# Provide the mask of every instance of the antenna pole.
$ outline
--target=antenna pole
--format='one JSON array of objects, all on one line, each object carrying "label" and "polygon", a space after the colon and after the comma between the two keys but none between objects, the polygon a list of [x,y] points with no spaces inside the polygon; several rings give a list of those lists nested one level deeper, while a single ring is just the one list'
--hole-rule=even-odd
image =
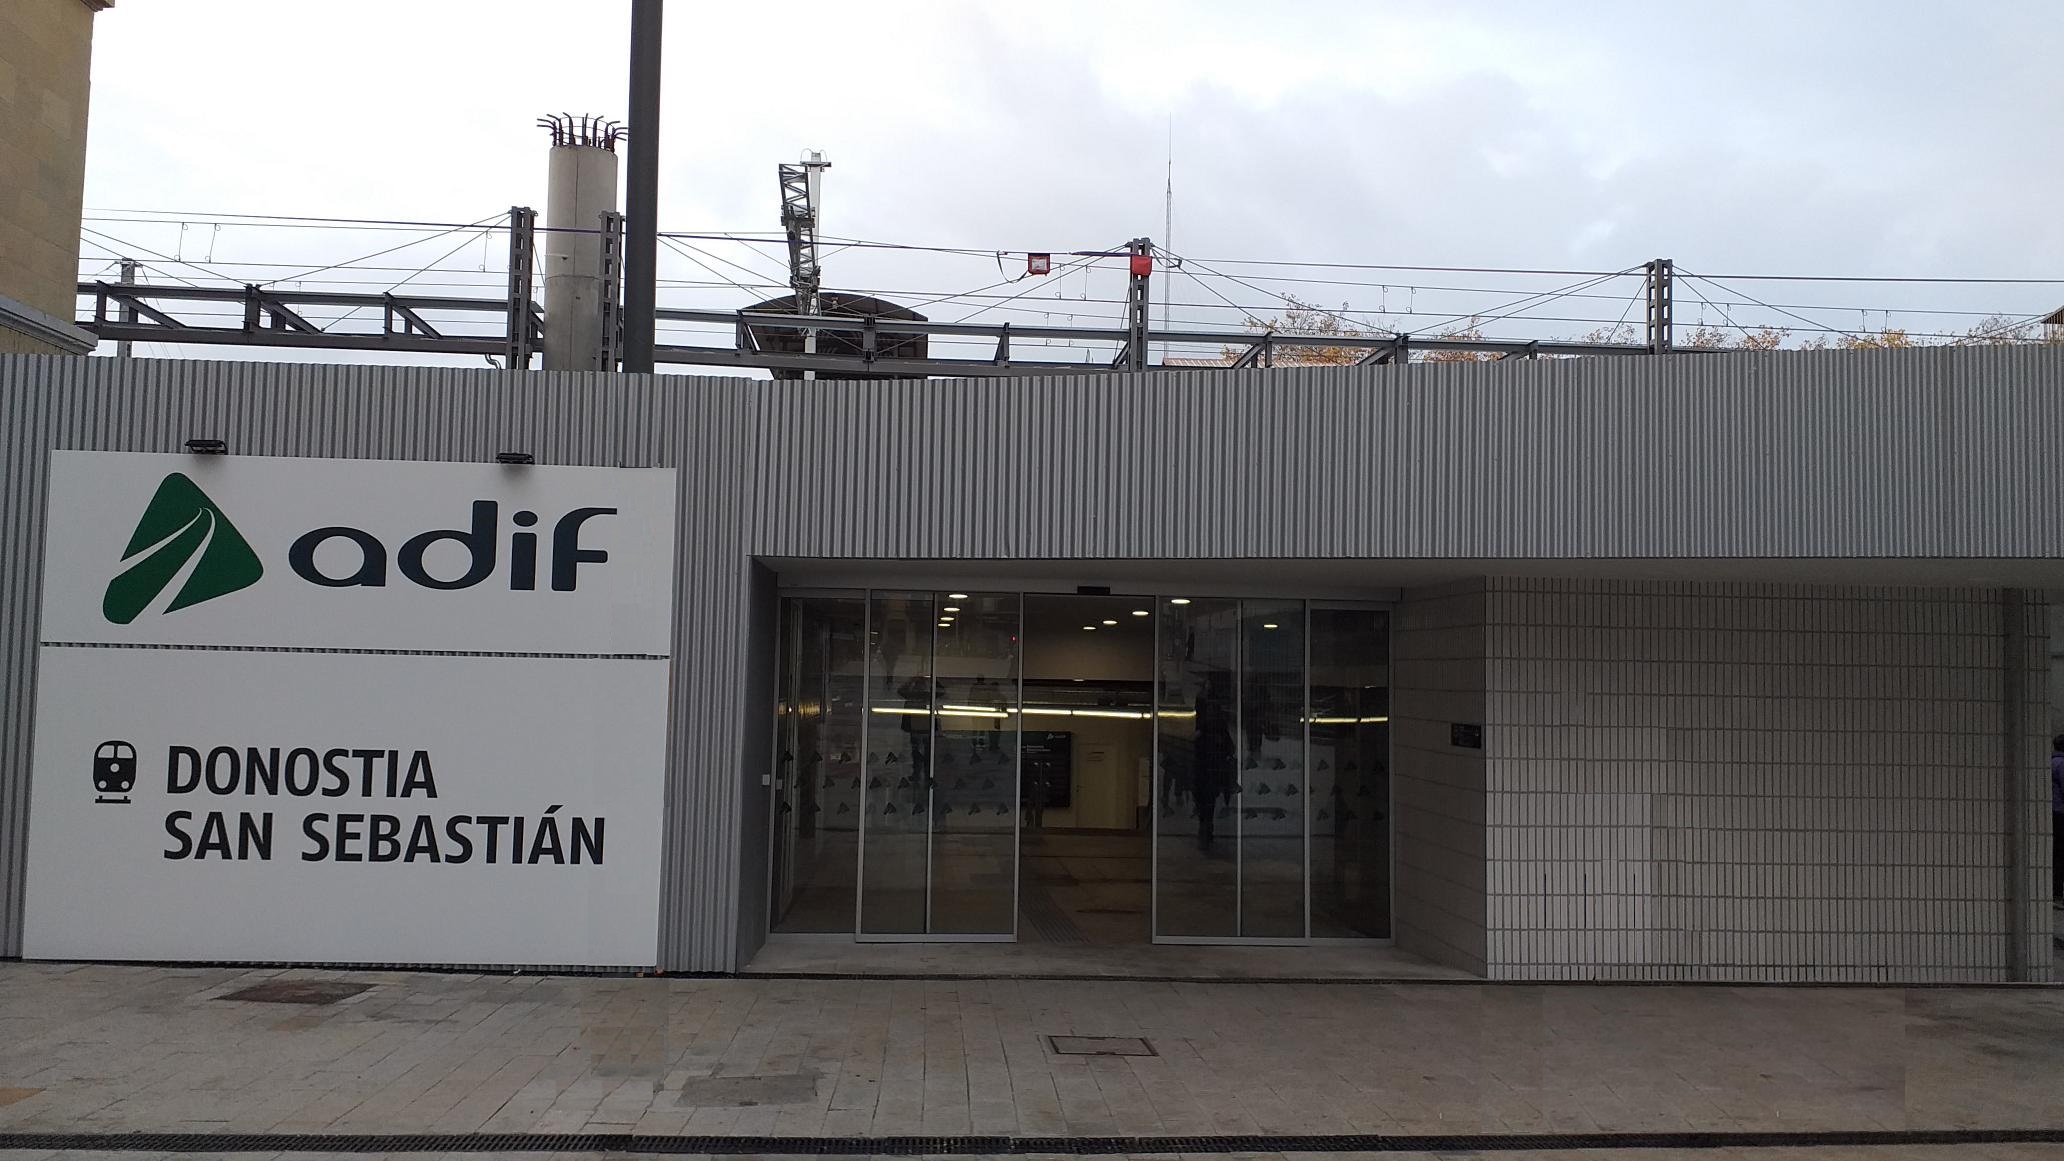
[{"label": "antenna pole", "polygon": [[[1167,171],[1164,204],[1164,229],[1162,239],[1164,251],[1172,248],[1172,177],[1173,173],[1172,150],[1172,113],[1168,121],[1167,153]],[[1163,303],[1163,332],[1170,330],[1170,303],[1173,293],[1164,284]],[[1164,366],[1169,356],[1168,342],[1165,338],[1162,344],[1161,358]]]}]

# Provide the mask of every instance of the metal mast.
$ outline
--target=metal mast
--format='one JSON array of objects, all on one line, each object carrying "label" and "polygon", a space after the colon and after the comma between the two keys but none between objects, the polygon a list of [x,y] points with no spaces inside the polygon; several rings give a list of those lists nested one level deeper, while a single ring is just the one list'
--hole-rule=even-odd
[{"label": "metal mast", "polygon": [[[795,298],[796,312],[800,317],[816,317],[820,312],[821,275],[817,254],[818,211],[821,204],[822,173],[830,167],[820,151],[807,151],[799,163],[778,165],[778,176],[782,199],[781,220],[786,233],[789,253],[790,285]],[[816,354],[817,329],[805,329],[803,350],[806,355]],[[805,378],[815,379],[815,371],[805,371]]]},{"label": "metal mast", "polygon": [[1654,354],[1670,353],[1674,347],[1674,263],[1671,259],[1659,258],[1646,263],[1645,289],[1647,301],[1645,334],[1648,348]]},{"label": "metal mast", "polygon": [[630,156],[625,218],[622,369],[627,372],[653,372],[656,327],[657,224],[663,0],[632,0],[629,90],[629,120]]},{"label": "metal mast", "polygon": [[1126,314],[1127,326],[1125,343],[1117,365],[1129,370],[1144,370],[1149,366],[1150,284],[1154,250],[1152,240],[1144,237],[1135,239],[1128,245],[1129,263],[1129,281]]}]

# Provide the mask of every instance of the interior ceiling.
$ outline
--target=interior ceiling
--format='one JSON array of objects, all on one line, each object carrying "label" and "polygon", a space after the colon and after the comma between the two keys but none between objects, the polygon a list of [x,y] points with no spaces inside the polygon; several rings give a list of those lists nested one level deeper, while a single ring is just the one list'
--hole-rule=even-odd
[{"label": "interior ceiling", "polygon": [[[1111,597],[1056,595],[1027,595],[1023,614],[1027,640],[1060,638],[1072,636],[1094,641],[1098,647],[1152,649],[1153,601],[1136,597]],[[1133,615],[1141,609],[1151,614],[1145,617]]]},{"label": "interior ceiling", "polygon": [[1107,586],[1121,594],[1269,595],[1368,600],[1392,599],[1399,589],[1484,576],[1943,587],[2005,587],[2064,590],[2064,559],[1785,558],[1369,560],[1365,559],[1111,560],[842,560],[777,558],[765,562],[779,572],[782,586],[794,588],[947,587],[958,584],[986,584],[999,591],[1072,592],[1078,586]]}]

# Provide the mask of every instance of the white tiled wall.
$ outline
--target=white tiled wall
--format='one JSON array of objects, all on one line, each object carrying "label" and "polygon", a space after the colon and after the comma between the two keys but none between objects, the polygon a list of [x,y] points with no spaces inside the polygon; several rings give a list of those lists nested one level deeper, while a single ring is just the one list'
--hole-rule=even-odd
[{"label": "white tiled wall", "polygon": [[1399,947],[1439,962],[1481,974],[1486,972],[1485,750],[1457,749],[1450,744],[1452,723],[1483,723],[1485,711],[1485,585],[1481,580],[1406,592],[1393,612],[1391,729],[1394,839],[1396,853],[1395,940]]},{"label": "white tiled wall", "polygon": [[[1397,676],[1399,707],[1459,718],[1472,696],[1483,697],[1488,761],[1454,751],[1409,717],[1397,728],[1400,942],[1421,899],[1460,903],[1468,838],[1442,829],[1469,816],[1456,800],[1481,778],[1487,872],[1483,904],[1485,973],[1493,977],[1791,980],[1990,980],[2010,978],[2002,606],[1997,590],[1842,589],[1804,586],[1490,579],[1482,586],[1482,627],[1457,623],[1458,596],[1400,610]],[[2022,667],[2021,801],[2031,832],[2022,954],[2028,978],[2050,979],[2047,608],[2032,601],[2018,651]],[[1478,695],[1453,657],[1471,631],[1484,634],[1484,682]],[[1441,666],[1437,686],[1410,692],[1408,664]],[[1426,824],[1413,820],[1422,799],[1440,804]]]}]

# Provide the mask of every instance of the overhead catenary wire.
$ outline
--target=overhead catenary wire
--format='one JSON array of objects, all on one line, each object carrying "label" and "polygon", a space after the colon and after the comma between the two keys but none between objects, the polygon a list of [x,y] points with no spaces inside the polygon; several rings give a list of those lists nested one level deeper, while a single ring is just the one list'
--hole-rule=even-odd
[{"label": "overhead catenary wire", "polygon": [[[1866,304],[1815,302],[1755,302],[1723,296],[1701,296],[1701,300],[1717,308],[1762,307],[1800,311],[1866,312],[1913,316],[1967,317],[1981,320],[2027,313],[2026,306],[1972,309],[1890,304]],[[1230,301],[1204,282],[1209,278],[1240,282],[1281,302],[1282,296],[1247,282],[1317,284],[1431,294],[1531,294],[1523,288],[1504,286],[1464,286],[1422,283],[1383,283],[1368,281],[1319,279],[1309,280],[1253,273],[1239,280],[1215,271],[1190,269],[1182,271],[1224,303]],[[300,269],[302,274],[261,279],[264,285],[310,282],[319,285],[374,285],[377,280],[329,280],[308,278],[306,263],[221,258],[207,265],[213,271]],[[315,267],[321,271],[407,272],[421,269],[413,266],[368,264],[363,259]],[[1371,317],[1439,317],[1450,312],[1416,312],[1349,307],[1336,309],[1339,314]],[[498,269],[440,268],[431,272],[476,276],[480,285],[500,285],[507,272]],[[1630,301],[1626,294],[1565,291],[1555,297],[1616,302]],[[886,296],[935,295],[933,290],[889,290],[848,287],[845,292]],[[735,279],[727,284],[780,289],[788,284],[780,281],[738,283]],[[977,296],[978,290],[938,296],[942,298],[969,298]],[[773,278],[738,264],[726,262],[759,278]],[[495,227],[491,221],[473,226],[484,234]],[[1236,305],[1232,308],[1252,313],[1260,308]],[[1177,302],[1172,305],[1211,308],[1211,304],[1188,304]],[[1100,303],[1125,301],[1121,299],[1088,299]],[[224,279],[241,285],[245,282],[223,274]],[[1008,281],[1014,283],[1027,278],[1022,274]],[[700,252],[722,261],[711,252],[697,248]],[[469,285],[465,283],[434,283],[430,285]],[[662,279],[661,285],[683,281]]]},{"label": "overhead catenary wire", "polygon": [[166,254],[152,248],[139,245],[100,231],[88,229],[82,226],[82,232],[100,239],[103,246],[111,244],[118,254],[127,252],[126,256],[140,253],[195,270],[226,282],[241,285],[236,280],[206,266]]},{"label": "overhead catenary wire", "polygon": [[[475,239],[470,235],[461,239],[459,243],[429,265],[433,266],[470,245]],[[366,308],[362,305],[354,307],[329,322],[323,329],[327,331],[329,326],[335,326]],[[410,274],[387,287],[383,294],[390,294],[409,283],[416,275]]]},{"label": "overhead catenary wire", "polygon": [[[1092,255],[1086,255],[1076,260],[1063,264],[1055,269],[1054,273],[1063,273],[1069,269],[1083,265]],[[953,321],[957,323],[965,322],[986,311],[994,308],[1001,303],[984,306]],[[1006,297],[1002,302],[1008,302],[1017,300],[1037,289],[1039,285],[1035,284],[1015,294]]]},{"label": "overhead catenary wire", "polygon": [[[770,276],[700,248],[662,234],[659,238],[668,244],[671,249],[685,257],[689,256],[690,251],[743,272],[751,278],[758,279]],[[782,281],[772,284],[782,287],[788,287],[787,271],[783,269],[778,276]],[[704,263],[696,261],[705,269],[717,274],[715,270]]]},{"label": "overhead catenary wire", "polygon": [[1686,272],[1680,266],[1678,273],[1680,277],[1698,281],[1727,293],[1738,294],[1756,304],[1776,311],[1809,326],[1822,329],[1828,333],[1838,334],[1853,338],[1858,336],[1859,332],[1838,328],[1828,328],[1821,322],[1784,308],[1774,307],[1755,298],[1736,288],[1725,287],[1708,276]]},{"label": "overhead catenary wire", "polygon": [[716,277],[723,280],[733,287],[750,295],[756,293],[750,286],[736,281],[697,257],[681,244],[661,236],[660,241],[677,254]]},{"label": "overhead catenary wire", "polygon": [[[267,214],[218,211],[197,212],[105,207],[88,208],[86,221],[190,222],[204,224],[270,223],[287,228],[412,228],[444,231],[469,228],[473,224],[445,221]],[[1289,268],[1588,277],[1616,273],[1608,270],[1546,267],[1418,264],[1218,257],[1188,259],[1217,266],[1272,266]],[[1713,272],[1705,277],[1733,281],[1768,281],[2002,285],[2064,285],[2064,277],[1921,275],[1882,275]],[[1118,253],[1039,247],[935,245],[821,234],[819,241],[837,243],[840,247],[919,251],[988,258],[996,254],[1055,253],[1069,256],[1090,255],[1117,257]],[[778,230],[725,230],[717,231],[663,231],[677,239],[777,243],[785,236]],[[484,228],[507,229],[506,225],[486,224]]]},{"label": "overhead catenary wire", "polygon": [[[303,271],[301,277],[354,265],[358,262],[386,256],[461,231],[477,231],[503,215],[497,214],[484,218],[469,225],[427,235],[353,259],[317,267]],[[283,281],[293,281],[301,276],[283,275],[262,284],[270,285]],[[469,233],[467,241],[472,242],[473,236]]]},{"label": "overhead catenary wire", "polygon": [[[1163,309],[1203,315],[1229,309],[1252,321],[1269,308],[1243,305],[1218,287],[1227,282],[1279,306],[1304,308],[1346,326],[1375,331],[1397,330],[1401,320],[1438,319],[1411,329],[1433,332],[1465,322],[1566,323],[1620,329],[1638,298],[1595,289],[1612,278],[1638,276],[1640,268],[1591,273],[1585,282],[1522,293],[1515,287],[1310,278],[1260,270],[1224,271],[1212,263],[1332,270],[1427,270],[1505,276],[1569,273],[1546,268],[1444,266],[1187,258],[1162,248],[1159,252],[1215,302],[1163,299]],[[377,263],[377,259],[454,233],[463,235],[459,249],[507,228],[500,215],[472,223],[437,223],[374,219],[316,219],[271,215],[224,216],[224,224],[271,222],[298,228],[355,227],[437,231],[353,258],[320,264],[223,260],[192,261],[82,225],[83,240],[116,258],[141,254],[157,260],[145,265],[158,276],[195,287],[206,285],[178,272],[183,269],[224,284],[274,286],[307,282],[329,286],[448,286],[489,290],[506,276],[496,271],[444,268],[451,252],[418,269]],[[1872,330],[1826,324],[1824,314],[1848,311],[1885,312],[1888,331],[1892,314],[1917,318],[1980,318],[1986,323],[1963,332],[1902,326],[1899,332],[1912,338],[1957,341],[2028,338],[2018,332],[2050,311],[2030,311],[2027,302],[1996,311],[1912,305],[1868,306],[1774,301],[1715,279],[1755,281],[1760,275],[1714,275],[1680,269],[1690,296],[1719,314],[1729,329],[1752,332],[1729,308],[1768,311],[1791,321],[1772,329],[1858,338]],[[745,246],[755,259],[773,260],[761,249],[781,241],[773,231],[667,232],[670,248],[722,283],[662,279],[660,285],[693,294],[729,287],[748,294],[786,285],[689,240],[723,241]],[[1469,309],[1395,311],[1306,303],[1278,286],[1335,285],[1456,296],[1520,295],[1511,301]],[[846,290],[891,299],[920,295],[919,307],[958,301],[978,305],[958,322],[992,311],[1052,316],[1089,303],[1122,305],[1118,298],[1033,300],[1034,305],[1017,305],[1046,288],[1038,282],[1006,294],[992,293],[1028,278],[1019,275],[972,290],[935,294],[926,291]],[[2035,285],[2064,284],[2064,279],[1779,275],[1772,280],[1877,283]],[[1001,263],[1008,249],[932,246],[824,236],[839,249],[867,248],[928,252]],[[1533,312],[1558,299],[1622,302],[1618,320],[1583,317],[1582,312],[1544,316]],[[1123,248],[1046,251],[1069,258],[1055,272],[1065,273],[1126,256]],[[162,225],[185,224],[206,216],[165,212],[132,219]],[[314,275],[409,271],[401,281],[313,277]],[[731,278],[709,262],[739,270],[746,278]],[[480,279],[424,282],[439,275]]]}]

